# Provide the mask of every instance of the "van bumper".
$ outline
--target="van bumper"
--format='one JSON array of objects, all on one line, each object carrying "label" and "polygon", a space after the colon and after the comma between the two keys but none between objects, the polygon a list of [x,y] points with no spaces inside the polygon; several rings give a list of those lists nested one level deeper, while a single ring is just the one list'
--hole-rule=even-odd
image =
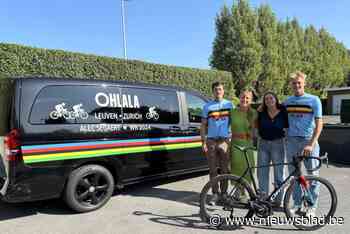
[{"label": "van bumper", "polygon": [[30,185],[22,184],[17,184],[13,185],[9,185],[5,194],[4,195],[0,195],[0,199],[5,202],[10,203],[17,203],[33,201],[44,200],[60,197],[61,193],[54,193],[50,192],[44,193],[36,193],[31,190],[33,189],[28,186]]}]

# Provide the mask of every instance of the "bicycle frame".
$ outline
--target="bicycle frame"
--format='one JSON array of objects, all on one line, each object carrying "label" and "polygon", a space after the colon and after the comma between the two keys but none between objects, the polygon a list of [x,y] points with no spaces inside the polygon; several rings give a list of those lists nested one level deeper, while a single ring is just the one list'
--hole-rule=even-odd
[{"label": "bicycle frame", "polygon": [[295,169],[285,180],[268,195],[267,198],[268,201],[273,201],[276,197],[282,190],[282,189],[288,185],[293,177],[300,177],[302,174],[300,169],[301,161],[295,161],[287,163],[282,163],[272,164],[260,166],[251,166],[247,155],[247,150],[245,150],[244,153],[245,159],[248,166],[244,172],[239,178],[240,179],[241,179],[246,176],[246,175],[249,171],[249,175],[252,181],[253,186],[255,194],[256,195],[258,194],[258,190],[256,181],[253,174],[253,169],[258,168],[268,167],[272,167],[280,165],[294,165]]}]

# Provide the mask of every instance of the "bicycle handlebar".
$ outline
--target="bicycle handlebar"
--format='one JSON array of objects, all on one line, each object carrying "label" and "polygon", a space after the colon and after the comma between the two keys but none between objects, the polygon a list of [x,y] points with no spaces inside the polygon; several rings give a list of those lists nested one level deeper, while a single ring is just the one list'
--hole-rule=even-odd
[{"label": "bicycle handlebar", "polygon": [[319,161],[319,162],[318,166],[312,169],[307,169],[308,172],[312,172],[318,170],[322,167],[322,161],[325,160],[326,160],[326,164],[328,168],[328,153],[326,153],[322,156],[317,157],[311,156],[305,156],[301,155],[296,157],[299,162],[303,161],[304,160],[315,159]]},{"label": "bicycle handlebar", "polygon": [[[319,161],[319,162],[318,166],[312,169],[307,169],[308,172],[311,172],[319,170],[322,166],[322,161],[325,160],[326,160],[326,164],[328,168],[328,154],[327,152],[323,155],[318,157],[310,156],[306,156],[300,155],[295,157],[297,160],[297,162],[300,162],[304,160],[315,159]],[[240,151],[244,152],[244,153],[250,150],[257,150],[257,148],[253,146],[242,146],[235,144],[233,144],[234,148],[238,149]]]}]

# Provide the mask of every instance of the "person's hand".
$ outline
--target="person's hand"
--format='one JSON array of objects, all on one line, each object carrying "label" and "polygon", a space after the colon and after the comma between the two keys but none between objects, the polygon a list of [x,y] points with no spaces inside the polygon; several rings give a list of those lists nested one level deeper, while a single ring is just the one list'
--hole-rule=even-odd
[{"label": "person's hand", "polygon": [[263,110],[263,105],[261,103],[257,108],[256,110],[259,112],[262,112]]},{"label": "person's hand", "polygon": [[258,146],[258,138],[257,137],[253,137],[252,141],[253,143],[253,145],[256,149]]},{"label": "person's hand", "polygon": [[303,156],[310,156],[313,149],[313,147],[310,143],[308,146],[307,144],[304,148],[302,154],[303,152]]},{"label": "person's hand", "polygon": [[206,156],[208,152],[208,147],[206,142],[205,141],[202,145],[202,149],[205,155]]}]

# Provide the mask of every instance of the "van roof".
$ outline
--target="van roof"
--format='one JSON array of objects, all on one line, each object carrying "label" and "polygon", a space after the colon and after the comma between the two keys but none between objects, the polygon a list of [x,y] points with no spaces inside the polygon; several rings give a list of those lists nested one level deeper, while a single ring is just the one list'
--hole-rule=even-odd
[{"label": "van roof", "polygon": [[147,88],[153,88],[170,90],[179,91],[184,91],[194,93],[204,97],[206,96],[197,91],[179,87],[173,86],[161,85],[144,83],[140,82],[133,82],[121,80],[108,80],[98,79],[80,78],[82,79],[74,78],[69,78],[47,77],[15,77],[11,79],[17,80],[21,80],[23,84],[24,83],[29,83],[33,85],[38,84],[42,84],[44,83],[50,85],[62,85],[63,83],[67,85],[73,85],[82,84],[89,85],[112,84],[128,86],[135,86]]}]

